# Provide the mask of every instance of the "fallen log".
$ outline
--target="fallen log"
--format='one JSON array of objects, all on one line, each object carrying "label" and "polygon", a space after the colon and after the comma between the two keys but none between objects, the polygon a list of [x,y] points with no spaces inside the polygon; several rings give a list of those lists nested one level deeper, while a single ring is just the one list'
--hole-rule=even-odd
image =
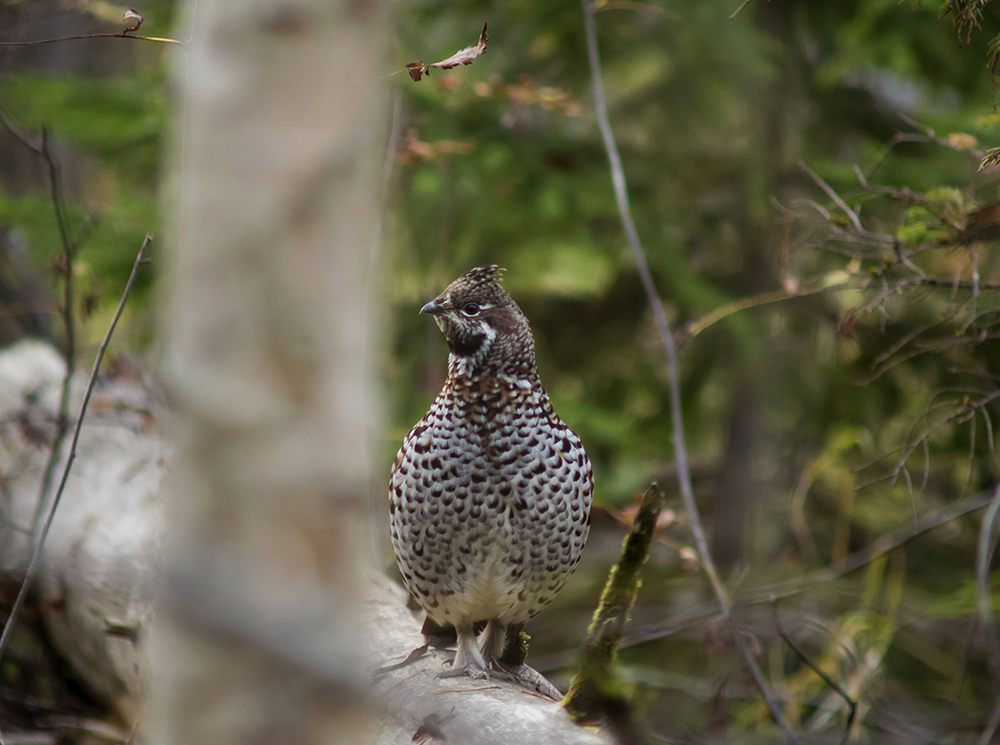
[{"label": "fallen log", "polygon": [[[155,676],[146,647],[161,577],[159,555],[164,526],[162,488],[173,451],[164,433],[165,406],[150,380],[137,373],[102,377],[83,427],[76,460],[44,547],[45,564],[38,583],[39,609],[52,642],[93,696],[115,708],[126,721],[140,721],[146,681]],[[558,702],[540,692],[544,684],[517,685],[502,681],[435,677],[449,667],[452,652],[433,649],[407,664],[379,673],[379,669],[405,660],[423,642],[419,620],[407,609],[405,592],[382,574],[372,573],[365,615],[369,645],[372,701],[382,715],[371,740],[382,745],[402,745],[422,740],[479,745],[510,743],[557,745],[608,745],[608,736],[573,725]],[[4,485],[0,505],[0,570],[15,577],[27,565],[41,484],[55,431],[59,394],[66,368],[59,353],[46,343],[27,341],[0,352],[0,476]],[[70,412],[83,394],[84,376],[76,375]]]}]

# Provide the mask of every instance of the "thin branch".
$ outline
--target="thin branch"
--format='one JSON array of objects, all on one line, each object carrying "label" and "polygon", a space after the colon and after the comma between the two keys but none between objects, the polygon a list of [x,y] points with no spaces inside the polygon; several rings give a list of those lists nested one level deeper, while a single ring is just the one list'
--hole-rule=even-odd
[{"label": "thin branch", "polygon": [[40,156],[43,154],[42,145],[41,141],[35,141],[26,133],[13,123],[1,106],[0,109],[0,123],[13,137],[24,145],[29,150]]},{"label": "thin branch", "polygon": [[0,658],[30,586],[40,567],[39,561],[44,543],[65,488],[71,468],[76,456],[76,451],[82,428],[84,418],[103,358],[113,333],[135,281],[140,266],[146,262],[145,252],[153,237],[147,234],[140,248],[122,295],[117,309],[106,334],[99,347],[76,420],[68,458],[64,465],[58,488],[48,509],[19,590],[0,636]]},{"label": "thin branch", "polygon": [[983,731],[980,737],[977,741],[977,745],[988,745],[992,742],[994,742],[993,737],[1000,722],[1000,698],[997,698]]},{"label": "thin branch", "polygon": [[858,386],[867,386],[891,370],[907,362],[922,356],[961,348],[974,343],[978,340],[962,337],[932,339],[918,347],[887,361],[881,368],[875,369],[870,377],[860,382]]},{"label": "thin branch", "polygon": [[[929,469],[929,455],[927,451],[927,444],[930,437],[938,428],[951,424],[961,424],[974,419],[978,410],[985,410],[988,404],[1000,397],[1000,390],[983,395],[981,399],[968,403],[962,403],[951,400],[944,400],[938,403],[932,403],[922,416],[925,420],[936,409],[951,407],[949,413],[931,422],[920,434],[903,449],[903,453],[896,467],[889,475],[891,479],[890,483],[894,484],[898,478],[899,473],[907,467],[907,462],[918,447],[923,447],[925,451],[925,472]],[[929,475],[928,473],[925,477],[925,484]],[[910,430],[915,429],[916,425]]]},{"label": "thin branch", "polygon": [[828,567],[803,576],[792,582],[761,588],[749,594],[747,602],[754,603],[770,602],[777,598],[786,597],[803,591],[820,583],[832,581],[861,567],[899,547],[922,534],[967,514],[986,507],[995,497],[995,492],[973,496],[940,509],[928,515],[920,521],[901,531],[880,537],[866,547],[847,556]]},{"label": "thin branch", "polygon": [[783,715],[779,706],[764,678],[761,670],[754,657],[749,645],[743,635],[739,630],[734,629],[733,637],[744,658],[747,665],[773,717],[785,733],[789,741],[793,743],[799,743],[798,739],[791,727]]},{"label": "thin branch", "polygon": [[986,636],[986,646],[989,653],[989,666],[993,679],[994,686],[1000,685],[1000,645],[997,638],[997,630],[994,624],[989,569],[994,547],[993,540],[998,513],[1000,509],[1000,483],[995,488],[989,507],[983,518],[977,545],[976,568],[976,602],[981,628]]},{"label": "thin branch", "polygon": [[[733,314],[761,306],[783,302],[825,293],[859,289],[855,283],[845,282],[831,285],[802,290],[792,293],[782,290],[772,291],[736,300],[720,307],[688,325],[685,330],[684,342],[700,334],[713,325]],[[970,290],[1000,290],[1000,283],[975,283],[970,280],[955,281],[944,278],[925,276],[917,276],[901,280],[886,288],[887,295],[893,290],[898,291],[908,287],[925,286],[935,288],[949,287]],[[943,322],[918,330],[917,334],[943,324]],[[876,362],[882,361],[883,354]]]},{"label": "thin branch", "polygon": [[670,21],[678,21],[683,20],[682,14],[667,10],[657,5],[647,2],[640,2],[636,0],[602,0],[595,3],[595,12],[599,12],[617,10],[625,10],[656,15]]},{"label": "thin branch", "polygon": [[0,122],[8,132],[27,148],[45,161],[49,178],[50,194],[62,247],[64,296],[60,311],[66,336],[64,354],[66,365],[58,411],[56,432],[40,486],[39,494],[33,519],[29,546],[33,547],[37,536],[39,523],[51,490],[56,466],[61,456],[62,448],[68,432],[68,414],[70,389],[74,372],[75,344],[74,290],[73,277],[74,256],[77,245],[71,238],[62,185],[61,166],[51,147],[51,140],[48,130],[43,128],[41,137],[36,141],[12,123],[4,111],[0,108]]},{"label": "thin branch", "polygon": [[983,416],[987,438],[987,451],[990,455],[995,469],[1000,465],[1000,459],[999,461],[994,437],[992,421],[988,411],[984,406],[979,410]]},{"label": "thin branch", "polygon": [[801,159],[798,164],[801,169],[807,173],[816,183],[834,202],[848,217],[858,234],[867,234],[864,229],[856,212],[850,208],[842,198],[814,171]]},{"label": "thin branch", "polygon": [[773,602],[772,607],[775,625],[778,635],[800,660],[816,674],[849,705],[849,713],[841,745],[846,745],[857,714],[857,702],[837,683],[831,678],[794,644],[782,628],[777,611],[777,605]]},{"label": "thin branch", "polygon": [[126,32],[119,33],[96,33],[38,40],[16,41],[0,41],[0,46],[33,46],[78,40],[102,38],[129,39],[176,45],[185,48],[184,42],[172,38],[154,37],[139,35],[133,35]]},{"label": "thin branch", "polygon": [[[868,564],[927,532],[987,506],[993,497],[992,493],[976,495],[928,514],[925,518],[902,531],[880,537],[866,547],[847,556],[828,567],[813,572],[791,581],[749,590],[741,598],[741,602],[748,604],[772,603],[777,599],[788,597],[837,579]],[[712,616],[712,612],[704,607],[697,607],[682,617],[630,629],[621,644],[622,648],[663,638],[684,629],[703,622]],[[569,661],[570,653],[552,655],[534,660],[535,666],[541,670],[549,670],[564,666]]]},{"label": "thin branch", "polygon": [[[969,446],[968,459],[969,472],[961,492],[963,494],[968,492],[974,481],[975,467],[976,438],[977,424],[976,413],[978,410],[974,405],[971,408],[972,415],[968,420],[970,424]],[[925,453],[925,476],[922,490],[926,488],[929,478],[930,463],[929,444],[928,439],[925,439],[923,445]],[[968,403],[961,406],[967,407]]]},{"label": "thin branch", "polygon": [[[920,326],[905,334],[881,353],[874,358],[871,365],[873,370],[877,370],[879,366],[886,362],[894,355],[917,338],[924,333],[944,326],[954,319],[956,313],[950,313],[942,319],[930,324]],[[866,382],[870,385],[882,373],[880,372]]]},{"label": "thin branch", "polygon": [[40,485],[38,497],[29,535],[29,550],[33,549],[38,531],[39,523],[52,487],[56,466],[61,456],[62,447],[68,432],[68,412],[70,387],[74,371],[75,344],[72,273],[74,249],[68,238],[69,232],[62,193],[61,173],[58,161],[51,149],[47,130],[43,130],[41,136],[37,141],[13,123],[4,110],[0,107],[0,124],[27,149],[46,161],[50,183],[50,195],[62,244],[65,267],[63,307],[61,313],[66,335],[66,347],[65,351],[66,367],[58,410],[56,431]]},{"label": "thin branch", "polygon": [[898,144],[905,142],[910,142],[930,144],[934,141],[925,135],[905,133],[897,132],[875,157],[867,169],[866,179],[871,178],[891,152]]},{"label": "thin branch", "polygon": [[[68,370],[72,370],[76,347],[76,339],[73,284],[75,251],[76,247],[70,237],[70,231],[62,185],[61,164],[52,150],[50,133],[47,128],[43,128],[41,138],[41,155],[47,165],[50,187],[50,196],[54,210],[62,248],[64,280],[64,289],[62,313],[64,322],[66,338],[65,343],[65,354]],[[72,379],[69,372],[63,386],[64,392],[68,391]]]},{"label": "thin branch", "polygon": [[[602,80],[597,40],[594,7],[590,0],[581,0],[584,14],[585,30],[595,111],[604,146],[607,153],[616,200],[621,220],[662,340],[666,350],[673,433],[679,487],[688,514],[695,543],[702,567],[709,579],[724,618],[731,619],[731,602],[718,574],[705,537],[694,496],[684,432],[680,390],[680,377],[676,346],[662,305],[659,299],[638,233],[631,214],[625,174],[608,115]],[[752,654],[737,630],[733,629],[736,641],[752,674],[776,721],[793,743],[798,741],[775,701]]]},{"label": "thin branch", "polygon": [[728,18],[730,20],[734,19],[752,0],[743,0],[743,2],[732,12]]},{"label": "thin branch", "polygon": [[767,305],[811,296],[819,294],[857,289],[854,283],[848,282],[835,284],[791,293],[784,290],[771,291],[748,297],[738,299],[718,308],[687,326],[686,331],[685,341],[698,335],[708,328],[731,315],[746,310]]},{"label": "thin branch", "polygon": [[56,468],[69,430],[69,401],[75,368],[76,340],[74,285],[74,265],[77,246],[70,237],[69,219],[66,210],[62,179],[61,164],[52,149],[50,132],[43,127],[39,155],[46,162],[50,186],[50,196],[62,245],[63,297],[60,313],[64,324],[66,372],[62,384],[56,432],[40,488],[35,514],[32,521],[30,546],[34,546],[38,538],[40,522],[50,495]]},{"label": "thin branch", "polygon": [[898,116],[903,122],[917,130],[921,130],[921,134],[897,132],[875,158],[867,170],[867,177],[870,178],[881,165],[892,150],[900,143],[907,142],[934,144],[956,152],[967,152],[980,161],[987,153],[979,148],[968,148],[944,138],[938,137],[932,128],[921,125],[918,121],[907,115],[902,113]]},{"label": "thin branch", "polygon": [[624,171],[608,115],[601,74],[593,6],[588,0],[582,0],[595,111],[609,163],[615,195],[621,221],[646,294],[652,308],[661,339],[666,349],[674,442],[679,486],[691,523],[691,528],[702,565],[711,583],[724,616],[729,617],[731,604],[726,591],[720,580],[708,547],[694,498],[684,431],[680,392],[679,369],[676,347],[663,307],[659,299],[631,213]]}]

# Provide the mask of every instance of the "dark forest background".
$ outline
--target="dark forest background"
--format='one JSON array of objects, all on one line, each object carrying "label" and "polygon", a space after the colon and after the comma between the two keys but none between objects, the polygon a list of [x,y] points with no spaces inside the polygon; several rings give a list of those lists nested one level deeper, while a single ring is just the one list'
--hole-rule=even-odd
[{"label": "dark forest background", "polygon": [[[786,718],[805,741],[839,742],[855,703],[854,742],[988,742],[1000,716],[1000,646],[992,616],[1000,607],[993,550],[1000,412],[1000,173],[991,148],[1000,144],[996,61],[1000,6],[979,0],[698,1],[596,2],[603,80],[637,225],[656,286],[679,345],[683,410],[696,498],[737,619]],[[532,322],[543,380],[561,417],[579,432],[595,465],[597,503],[591,544],[577,574],[553,607],[532,623],[531,661],[564,685],[638,494],[656,479],[671,498],[619,662],[640,716],[664,742],[768,742],[782,737],[732,642],[692,545],[690,519],[678,497],[665,356],[619,217],[593,106],[582,7],[577,3],[431,1],[398,4],[394,59],[386,60],[386,76],[416,59],[439,60],[474,42],[488,20],[489,50],[471,65],[413,80],[391,75],[382,199],[381,297],[387,327],[381,349],[387,417],[383,457],[386,474],[397,445],[445,379],[446,347],[419,307],[470,266],[492,262],[507,267],[505,284]],[[21,140],[43,137],[59,161],[74,280],[75,355],[91,360],[144,234],[163,232],[161,162],[170,117],[169,72],[183,51],[136,40],[96,39],[0,49],[0,341],[41,334],[67,345],[61,317],[66,243],[54,214],[49,164]],[[121,30],[122,8],[103,2],[1,1],[0,39],[22,41]],[[138,287],[116,340],[139,352],[151,348],[156,313],[153,283]],[[178,36],[174,2],[143,0],[144,35]],[[836,692],[803,658],[843,689]]]}]

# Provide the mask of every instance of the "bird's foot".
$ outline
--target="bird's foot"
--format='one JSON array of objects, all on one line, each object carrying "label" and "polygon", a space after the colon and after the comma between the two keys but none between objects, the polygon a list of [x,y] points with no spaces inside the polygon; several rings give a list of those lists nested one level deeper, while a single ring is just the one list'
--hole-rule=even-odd
[{"label": "bird's foot", "polygon": [[473,664],[467,664],[460,667],[454,667],[450,670],[439,672],[436,677],[441,678],[450,678],[467,676],[474,679],[488,679],[490,676],[490,671],[486,669]]},{"label": "bird's foot", "polygon": [[522,685],[521,679],[516,675],[510,672],[499,663],[494,661],[490,666],[490,670],[489,674],[492,679],[499,680],[518,685]]},{"label": "bird's foot", "polygon": [[437,674],[437,678],[450,678],[466,676],[478,680],[497,680],[517,684],[522,684],[521,679],[516,675],[508,671],[495,661],[483,666],[474,661],[470,661],[465,664]]},{"label": "bird's foot", "polygon": [[[520,679],[503,667],[496,659],[497,652],[492,649],[500,645],[492,645],[485,649],[480,649],[473,625],[468,623],[457,626],[457,649],[452,664],[452,669],[440,673],[436,676],[440,678],[467,677],[480,680],[492,679],[518,684]],[[486,625],[489,634],[490,625]]]}]

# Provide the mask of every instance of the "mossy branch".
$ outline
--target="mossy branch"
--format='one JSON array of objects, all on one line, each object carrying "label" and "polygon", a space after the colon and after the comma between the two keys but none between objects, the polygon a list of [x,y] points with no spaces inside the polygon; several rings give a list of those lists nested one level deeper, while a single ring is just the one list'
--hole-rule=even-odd
[{"label": "mossy branch", "polygon": [[621,556],[611,571],[589,629],[580,667],[563,702],[571,718],[578,722],[596,722],[604,717],[619,734],[629,733],[629,742],[643,742],[646,738],[636,729],[622,686],[613,669],[618,647],[641,583],[639,573],[647,560],[657,519],[665,504],[665,496],[655,481],[645,492],[640,508],[624,541]]}]

